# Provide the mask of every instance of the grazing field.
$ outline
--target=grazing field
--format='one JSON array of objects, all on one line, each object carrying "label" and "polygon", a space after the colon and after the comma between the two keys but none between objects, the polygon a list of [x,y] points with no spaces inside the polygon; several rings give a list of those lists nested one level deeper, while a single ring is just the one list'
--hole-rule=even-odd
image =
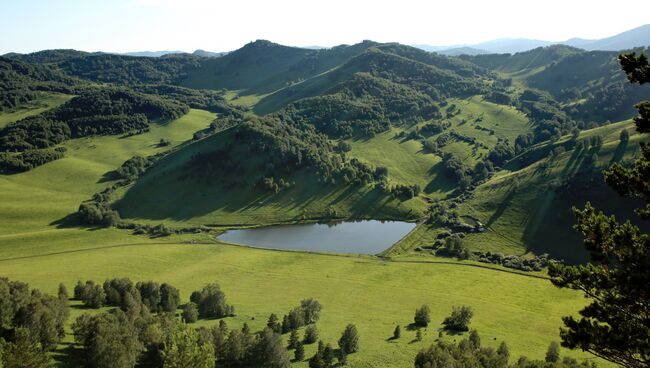
[{"label": "grazing field", "polygon": [[[500,340],[508,341],[513,359],[522,354],[541,359],[548,344],[556,339],[561,315],[575,313],[584,301],[578,293],[554,288],[547,280],[502,271],[474,267],[470,264],[438,259],[439,263],[388,262],[369,257],[350,257],[292,252],[270,251],[216,244],[172,244],[154,243],[145,238],[133,237],[138,244],[123,246],[108,230],[98,230],[74,241],[91,249],[55,254],[45,254],[11,260],[6,260],[6,249],[0,250],[0,267],[4,276],[29,282],[32,286],[54,293],[59,282],[64,282],[70,289],[78,279],[93,279],[100,281],[110,277],[127,276],[134,280],[154,280],[171,283],[180,289],[184,301],[190,293],[208,282],[218,281],[236,308],[237,316],[225,320],[233,327],[247,322],[254,331],[263,327],[270,312],[282,315],[304,298],[315,297],[324,307],[318,326],[322,339],[334,343],[347,323],[356,323],[360,331],[361,351],[350,356],[350,367],[409,367],[416,352],[437,339],[441,321],[455,305],[469,305],[476,311],[471,327],[479,330],[486,345],[496,347]],[[404,329],[412,321],[414,309],[425,302],[432,309],[432,325],[426,330],[423,342],[413,342],[416,332]],[[47,247],[38,253],[56,253],[67,240],[56,241],[58,234],[51,234]],[[396,324],[404,328],[401,340],[388,341]],[[459,339],[455,336],[443,334],[444,339]],[[313,345],[307,348],[307,356],[315,350]],[[566,352],[571,356],[583,356],[575,352]],[[217,321],[201,321],[200,324],[211,324]]]},{"label": "grazing field", "polygon": [[[619,196],[606,185],[599,173],[613,163],[633,157],[638,153],[641,136],[633,132],[633,122],[626,121],[581,132],[577,142],[588,142],[592,137],[600,136],[604,142],[600,148],[568,149],[553,158],[548,158],[553,147],[565,146],[569,140],[568,136],[553,144],[545,143],[535,147],[525,155],[537,162],[519,169],[516,158],[513,163],[476,188],[471,198],[460,205],[457,211],[460,215],[469,215],[480,220],[486,227],[486,233],[467,234],[464,243],[473,250],[497,252],[505,254],[549,253],[551,256],[571,262],[580,262],[586,259],[580,235],[571,228],[574,218],[570,211],[572,206],[581,206],[589,200],[599,208],[612,213],[632,213],[633,206],[639,204],[634,200],[622,200],[612,201],[608,199]],[[403,253],[423,244],[432,244],[440,230],[434,225],[423,225],[418,228],[411,237],[400,243],[393,254]],[[619,136],[622,129],[628,129],[632,134],[628,143],[620,143]],[[596,161],[591,163],[595,153]]]},{"label": "grazing field", "polygon": [[0,128],[1,128],[12,122],[18,121],[27,117],[39,114],[47,110],[59,106],[74,96],[57,93],[46,93],[42,92],[40,97],[13,110],[7,111],[0,113]]},{"label": "grazing field", "polygon": [[354,140],[350,142],[352,148],[350,155],[366,162],[388,168],[390,179],[403,184],[418,184],[427,196],[438,199],[444,198],[454,189],[455,185],[447,179],[442,171],[442,161],[440,157],[423,151],[421,143],[413,140],[405,140],[395,135],[403,130],[396,128],[388,132],[379,134],[369,139]]},{"label": "grazing field", "polygon": [[[186,167],[193,156],[203,152],[209,152],[229,144],[232,140],[231,132],[224,131],[182,149],[158,162],[132,186],[120,191],[121,196],[115,205],[123,217],[145,223],[157,223],[164,221],[172,225],[193,224],[230,225],[258,225],[335,218],[367,218],[378,219],[419,218],[426,208],[426,202],[420,198],[403,201],[384,192],[375,185],[343,185],[339,183],[323,183],[315,173],[305,170],[299,171],[290,176],[291,186],[276,193],[252,189],[258,173],[250,168],[255,166],[257,158],[244,157],[249,154],[242,148],[241,161],[247,163],[244,174],[238,174],[238,180],[249,184],[235,186],[223,184],[221,174],[209,173],[187,173]],[[332,210],[336,212],[334,216],[327,215]]]},{"label": "grazing field", "polygon": [[3,237],[11,234],[30,233],[53,229],[55,222],[76,211],[80,203],[110,184],[110,172],[116,169],[126,160],[135,155],[149,155],[166,149],[156,147],[161,138],[169,139],[173,144],[178,144],[191,138],[193,133],[208,126],[214,118],[214,114],[199,110],[192,110],[188,115],[164,125],[153,125],[150,132],[125,138],[110,136],[87,138],[72,140],[63,144],[67,149],[66,156],[62,159],[54,161],[24,173],[0,176],[0,219],[0,233]]},{"label": "grazing field", "polygon": [[[388,261],[373,257],[358,257],[260,250],[216,243],[210,234],[151,238],[116,229],[58,228],[56,223],[77,209],[78,204],[110,183],[110,172],[131,156],[152,154],[159,151],[155,144],[162,138],[169,139],[175,146],[190,138],[192,133],[207,126],[214,118],[213,114],[193,109],[187,116],[162,126],[153,126],[150,132],[126,138],[110,137],[72,140],[64,144],[68,149],[66,157],[24,173],[0,177],[0,217],[0,275],[28,282],[35,287],[54,294],[59,282],[64,282],[70,290],[78,279],[94,279],[100,282],[109,277],[126,276],[136,280],[150,279],[171,283],[181,289],[183,301],[187,299],[190,292],[209,282],[218,281],[237,310],[237,316],[226,320],[234,326],[248,322],[254,330],[261,328],[270,313],[283,314],[305,297],[315,297],[325,306],[319,326],[324,341],[335,342],[345,325],[352,322],[358,325],[361,336],[361,351],[350,357],[350,367],[394,366],[409,367],[416,352],[438,338],[440,323],[454,305],[471,305],[477,313],[471,326],[479,330],[490,347],[505,339],[510,346],[513,357],[522,354],[541,359],[549,342],[556,339],[561,315],[576,313],[584,302],[578,293],[553,288],[548,280],[446,259],[406,259],[402,262]],[[412,180],[430,165],[436,165],[436,156],[417,153],[419,142],[393,142],[391,155],[396,161],[386,163],[400,180]],[[425,302],[432,307],[432,322],[422,342],[414,342],[415,332],[406,330],[399,341],[387,341],[397,323],[405,327],[412,322],[413,310]],[[372,142],[353,142],[353,151],[361,157],[381,156]],[[279,201],[268,208],[268,217],[251,217],[249,221],[272,221],[279,211],[291,210],[287,202]],[[415,153],[416,161],[410,166],[403,165],[399,157],[406,157],[408,152]],[[241,221],[245,218],[232,213],[224,214],[225,221]],[[374,138],[379,142],[391,139],[387,133]],[[73,309],[72,318],[85,311],[77,306]],[[455,336],[443,334],[443,339],[459,339]],[[314,345],[307,347],[307,356],[315,349]],[[582,357],[578,352],[568,352],[570,356]],[[413,201],[424,207],[424,201],[417,199]],[[73,341],[68,329],[67,344]],[[202,321],[198,324],[212,324],[216,321]],[[337,191],[329,196],[342,196]],[[175,223],[166,218],[159,221]]]}]

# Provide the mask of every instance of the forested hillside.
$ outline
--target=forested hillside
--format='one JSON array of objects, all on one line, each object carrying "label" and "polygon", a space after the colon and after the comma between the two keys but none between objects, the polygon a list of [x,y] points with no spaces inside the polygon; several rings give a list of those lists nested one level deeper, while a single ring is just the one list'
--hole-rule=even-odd
[{"label": "forested hillside", "polygon": [[[24,350],[45,367],[52,357],[60,367],[84,366],[112,367],[117,355],[121,366],[164,366],[179,342],[203,351],[206,366],[261,366],[276,358],[274,367],[386,366],[429,367],[438,356],[462,367],[478,360],[495,367],[588,367],[584,353],[562,351],[555,341],[560,318],[585,305],[579,294],[553,287],[543,272],[557,261],[578,265],[588,260],[569,208],[590,202],[623,220],[630,219],[638,199],[614,201],[601,172],[615,163],[629,167],[647,138],[634,130],[632,105],[650,94],[647,85],[631,86],[619,70],[616,52],[598,52],[557,45],[511,55],[446,56],[395,43],[364,42],[325,49],[305,49],[259,40],[219,57],[201,53],[143,57],[62,50],[0,56],[0,263],[5,274],[48,291],[59,289],[58,297],[49,297],[23,283],[0,278],[0,299],[8,300],[10,314],[0,333],[1,361],[20,355],[22,346],[41,346]],[[279,225],[296,230],[359,220],[389,220],[407,226],[400,240],[381,252],[361,250],[370,237],[363,232],[345,253],[323,254],[316,248],[304,252],[270,251],[226,244],[225,233]],[[38,342],[25,337],[37,333]]]},{"label": "forested hillside", "polygon": [[510,78],[515,82],[550,93],[553,99],[559,102],[563,110],[583,126],[593,127],[602,123],[624,120],[634,114],[634,105],[650,93],[650,86],[627,83],[624,74],[621,70],[617,60],[619,52],[605,51],[586,51],[562,45],[554,45],[511,55],[505,54],[462,56],[462,58],[500,73],[503,77]]},{"label": "forested hillside", "polygon": [[[164,124],[186,114],[190,108],[216,112],[219,117],[182,147],[159,156],[130,160],[120,169],[131,173],[123,188],[113,188],[90,204],[106,215],[117,211],[123,217],[149,222],[170,218],[174,224],[243,223],[313,220],[333,218],[425,219],[437,211],[436,202],[475,209],[486,208],[480,201],[489,198],[482,189],[501,175],[534,167],[541,147],[552,147],[567,136],[579,137],[581,131],[630,118],[634,112],[632,105],[648,93],[648,87],[629,85],[619,70],[615,52],[586,51],[568,46],[550,46],[512,55],[486,55],[449,57],[394,43],[383,44],[370,41],[326,49],[302,49],[259,40],[220,57],[183,54],[171,54],[156,58],[80,52],[72,50],[49,50],[27,55],[11,54],[3,56],[3,106],[13,112],[45,90],[76,95],[63,105],[9,124],[0,131],[4,173],[21,172],[65,156],[65,141],[97,135],[131,135],[148,131],[152,124]],[[536,237],[528,234],[512,252],[554,253],[553,249],[537,246]],[[491,240],[491,246],[477,246],[484,237],[476,233],[466,243],[475,249],[503,249],[503,243]],[[188,198],[180,202],[170,199],[177,190],[188,190]],[[536,181],[522,181],[521,187],[542,185]],[[626,159],[633,151],[623,151],[615,159]]]}]

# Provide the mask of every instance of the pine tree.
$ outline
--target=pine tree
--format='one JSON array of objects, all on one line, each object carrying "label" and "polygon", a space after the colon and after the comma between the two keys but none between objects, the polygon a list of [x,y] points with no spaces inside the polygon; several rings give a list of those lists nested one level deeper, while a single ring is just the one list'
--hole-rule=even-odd
[{"label": "pine tree", "polygon": [[357,329],[354,324],[349,324],[347,326],[338,342],[339,348],[349,354],[357,352],[359,348],[359,337]]},{"label": "pine tree", "polygon": [[477,331],[475,330],[470,331],[469,340],[474,348],[477,349],[481,347],[481,345],[480,336],[479,336]]},{"label": "pine tree", "polygon": [[423,305],[418,309],[416,309],[414,320],[415,325],[419,327],[427,327],[430,321],[430,310],[428,306],[429,305]]},{"label": "pine tree", "polygon": [[560,348],[558,343],[556,342],[551,342],[547,350],[545,358],[545,361],[549,363],[557,363],[560,359]]},{"label": "pine tree", "polygon": [[327,367],[331,367],[333,363],[335,358],[335,353],[333,347],[329,344],[327,344],[323,352],[323,360],[325,363]]},{"label": "pine tree", "polygon": [[287,333],[291,330],[291,326],[290,324],[288,315],[284,315],[283,318],[283,320],[281,326],[281,333],[283,334]]},{"label": "pine tree", "polygon": [[299,338],[297,330],[292,330],[290,335],[288,349],[295,349],[297,346],[299,342]]},{"label": "pine tree", "polygon": [[318,339],[318,331],[316,326],[314,325],[309,325],[305,330],[304,339],[305,340],[303,340],[305,344],[310,344],[315,343]]},{"label": "pine tree", "polygon": [[346,365],[347,363],[347,357],[348,353],[343,350],[339,349],[339,351],[338,360],[340,365]]},{"label": "pine tree", "polygon": [[58,289],[58,295],[59,299],[63,301],[67,301],[69,298],[68,291],[66,287],[63,283],[60,283]]},{"label": "pine tree", "polygon": [[268,327],[272,330],[277,333],[281,333],[282,331],[282,327],[279,321],[277,316],[275,314],[271,314],[267,322],[267,327]]},{"label": "pine tree", "polygon": [[497,350],[497,354],[505,358],[506,362],[508,360],[510,353],[509,354],[509,349],[505,341],[502,341]]},{"label": "pine tree", "polygon": [[[559,287],[581,290],[592,303],[580,311],[581,316],[578,320],[570,316],[563,318],[564,326],[561,330],[562,345],[573,349],[578,348],[622,366],[637,368],[650,366],[650,287],[650,235],[628,221],[622,224],[614,217],[597,211],[589,202],[584,209],[574,209],[578,222],[576,227],[584,236],[584,244],[594,261],[585,266],[570,266],[554,263],[548,267],[553,284]],[[641,157],[636,160],[633,167],[625,167],[616,163],[604,173],[608,185],[617,191],[619,195],[641,199],[646,205],[635,211],[642,221],[650,221],[650,145],[641,143]],[[642,84],[650,82],[650,66],[645,55],[631,53],[619,56],[619,60],[630,82]],[[650,133],[650,101],[636,105],[640,114],[634,119],[638,133]]]},{"label": "pine tree", "polygon": [[295,348],[294,356],[296,361],[302,361],[304,358],[305,351],[304,350],[304,346],[302,342],[298,342]]}]

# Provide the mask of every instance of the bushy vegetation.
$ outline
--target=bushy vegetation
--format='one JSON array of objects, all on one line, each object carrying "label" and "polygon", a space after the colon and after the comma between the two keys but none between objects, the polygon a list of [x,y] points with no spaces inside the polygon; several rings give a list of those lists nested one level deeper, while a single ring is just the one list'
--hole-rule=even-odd
[{"label": "bushy vegetation", "polygon": [[[418,327],[427,327],[430,321],[430,309],[428,305],[422,305],[420,308],[416,309],[416,310],[414,318],[414,324]],[[396,331],[398,331],[397,328]]]},{"label": "bushy vegetation", "polygon": [[227,304],[225,294],[220,288],[218,284],[214,283],[206,285],[202,290],[195,291],[191,294],[190,301],[197,305],[198,312],[200,318],[221,318],[234,315],[234,306]]},{"label": "bushy vegetation", "polygon": [[540,271],[548,266],[549,262],[549,258],[548,254],[543,254],[538,256],[526,257],[511,255],[504,255],[499,253],[485,252],[474,252],[474,255],[478,257],[479,262],[495,264],[501,265],[507,268],[511,268],[526,271]]},{"label": "bushy vegetation", "polygon": [[544,360],[533,360],[524,356],[519,357],[515,363],[510,363],[510,353],[506,343],[502,341],[497,349],[481,346],[480,337],[474,330],[470,336],[461,340],[457,344],[440,340],[426,349],[422,350],[415,356],[414,368],[440,368],[444,367],[483,368],[505,368],[509,367],[518,368],[593,368],[596,364],[585,361],[581,362],[568,357],[560,359],[559,352],[550,359],[548,355]]},{"label": "bushy vegetation", "polygon": [[36,65],[4,57],[0,57],[0,112],[15,109],[26,103],[36,99],[39,91],[46,91],[68,93],[73,93],[79,90],[81,82],[62,73],[51,66],[41,65]]},{"label": "bushy vegetation", "polygon": [[459,307],[453,307],[452,311],[450,315],[444,319],[443,324],[445,329],[455,331],[469,331],[469,325],[474,313],[471,307],[465,306],[461,306]]},{"label": "bushy vegetation", "polygon": [[32,150],[24,157],[17,158],[25,163],[24,168],[30,164],[48,161],[44,158],[52,158],[51,151],[32,151],[38,149],[52,147],[68,139],[96,135],[111,135],[147,131],[150,123],[154,121],[165,121],[177,118],[189,111],[187,106],[173,101],[141,94],[122,89],[103,89],[90,91],[72,99],[61,106],[36,116],[13,123],[0,130],[0,151],[7,152],[21,152]]},{"label": "bushy vegetation", "polygon": [[33,149],[29,149],[16,154],[8,153],[0,153],[0,173],[15,173],[27,171],[44,164],[64,157],[66,150],[64,147],[55,147],[57,148]]},{"label": "bushy vegetation", "polygon": [[225,96],[225,91],[221,90],[217,91],[213,90],[197,89],[193,89],[171,84],[145,84],[143,85],[133,85],[131,88],[135,91],[146,94],[162,96],[179,102],[185,104],[191,108],[202,109],[217,113],[226,115],[233,114],[241,114],[249,109],[239,106],[233,105],[227,102]]},{"label": "bushy vegetation", "polygon": [[149,157],[145,158],[140,156],[135,156],[125,162],[115,171],[120,179],[124,179],[131,180],[136,178],[143,174],[155,161],[155,157]]},{"label": "bushy vegetation", "polygon": [[304,326],[309,325],[305,333],[305,337],[304,342],[308,344],[315,342],[317,338],[317,332],[316,327],[312,325],[317,322],[320,317],[320,312],[322,308],[321,304],[317,301],[313,299],[306,299],[301,301],[300,306],[293,309],[283,316],[281,324],[273,314],[269,318],[268,327],[284,334],[298,329]]},{"label": "bushy vegetation", "polygon": [[123,310],[127,310],[135,303],[140,303],[153,313],[164,312],[169,312],[174,313],[177,309],[180,303],[179,290],[170,285],[165,283],[161,285],[152,281],[134,283],[128,278],[107,279],[102,285],[91,280],[84,282],[78,281],[74,289],[74,298],[83,302],[86,307],[93,308],[100,308],[104,306],[109,306],[118,307]]},{"label": "bushy vegetation", "polygon": [[17,281],[12,281],[6,278],[0,278],[0,363],[4,363],[4,367],[17,367],[30,362],[37,368],[50,366],[48,352],[55,348],[65,335],[64,327],[69,314],[69,308],[65,299],[44,294],[36,289],[30,289],[28,284]]},{"label": "bushy vegetation", "polygon": [[122,84],[150,84],[179,82],[184,76],[188,69],[198,66],[198,58],[190,55],[171,55],[158,58],[140,57],[106,54],[88,54],[75,57],[67,58],[57,63],[58,68],[69,75],[96,82]]}]

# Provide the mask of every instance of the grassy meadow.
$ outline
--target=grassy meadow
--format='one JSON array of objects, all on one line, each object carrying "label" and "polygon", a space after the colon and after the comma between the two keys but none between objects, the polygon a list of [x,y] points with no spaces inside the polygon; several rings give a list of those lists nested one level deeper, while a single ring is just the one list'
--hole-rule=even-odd
[{"label": "grassy meadow", "polygon": [[59,106],[73,97],[73,96],[57,93],[50,93],[40,92],[40,97],[15,109],[0,113],[0,128],[2,128],[8,124],[25,118],[31,116],[37,115],[49,109]]},{"label": "grassy meadow", "polygon": [[[110,277],[127,276],[134,280],[154,280],[171,283],[181,289],[183,300],[187,300],[191,292],[206,283],[216,281],[220,283],[229,300],[236,308],[237,316],[225,319],[232,327],[247,323],[255,330],[263,327],[270,313],[283,314],[308,296],[318,299],[324,307],[318,326],[323,340],[334,342],[347,323],[354,322],[360,328],[361,352],[350,357],[350,367],[409,367],[416,352],[437,339],[441,321],[455,305],[469,305],[476,311],[471,327],[478,329],[487,345],[496,347],[499,341],[507,340],[513,357],[523,354],[538,358],[542,357],[549,342],[556,339],[561,316],[575,312],[583,303],[582,297],[576,293],[555,288],[546,280],[518,274],[469,266],[455,262],[429,263],[388,262],[370,257],[355,257],[261,250],[227,245],[209,244],[156,243],[144,238],[132,237],[141,244],[122,245],[119,238],[102,238],[103,229],[74,240],[86,243],[87,249],[56,254],[64,240],[48,242],[50,248],[39,251],[55,253],[15,259],[6,259],[4,250],[0,252],[0,267],[4,276],[29,282],[32,286],[54,293],[59,282],[63,282],[71,289],[77,279],[103,280]],[[414,309],[424,303],[429,304],[432,310],[432,325],[427,329],[423,342],[413,342],[416,332],[405,330],[399,341],[387,341],[397,323],[405,327],[412,322]],[[443,334],[444,339],[456,339],[460,337]],[[201,321],[200,324],[211,324],[217,321]],[[315,347],[311,346],[307,349],[308,356]],[[570,351],[571,356],[583,356]]]},{"label": "grassy meadow", "polygon": [[[634,133],[633,122],[627,121],[583,131],[577,141],[586,141],[597,135],[602,137],[604,143],[600,149],[570,149],[552,159],[548,158],[551,150],[568,142],[568,136],[553,144],[543,143],[535,147],[527,154],[537,161],[531,165],[520,168],[514,163],[497,173],[487,181],[477,187],[470,199],[461,204],[457,210],[460,215],[479,219],[486,227],[487,232],[468,234],[464,241],[472,250],[499,252],[506,254],[549,253],[553,256],[572,262],[581,262],[587,258],[583,248],[580,234],[571,228],[574,218],[570,211],[572,206],[583,206],[588,200],[599,208],[609,212],[632,214],[633,206],[639,204],[634,200],[609,201],[612,196],[619,197],[614,191],[607,187],[599,173],[613,163],[638,155],[640,135]],[[402,241],[392,254],[407,254],[421,244],[432,244],[440,230],[435,226],[423,225],[417,228],[411,237]],[[589,185],[589,190],[558,192],[554,190],[571,178],[590,178],[594,179]],[[630,130],[630,140],[625,144],[618,140],[622,129]],[[597,161],[592,165],[589,160],[597,150]]]},{"label": "grassy meadow", "polygon": [[[128,137],[97,137],[67,141],[66,157],[24,173],[0,176],[0,276],[28,282],[32,286],[53,294],[61,281],[71,290],[77,280],[118,277],[171,283],[180,289],[185,302],[191,292],[210,282],[218,281],[238,314],[226,320],[232,327],[247,323],[256,331],[264,326],[269,313],[284,314],[304,298],[315,297],[325,306],[318,326],[322,340],[335,343],[346,324],[355,322],[361,334],[361,351],[349,357],[349,367],[411,367],[416,352],[439,338],[440,323],[455,305],[469,305],[476,311],[471,326],[479,331],[486,345],[496,347],[501,340],[508,342],[513,360],[522,354],[541,359],[550,341],[557,341],[562,315],[575,314],[585,302],[577,292],[557,289],[539,274],[523,274],[480,264],[430,257],[405,257],[391,260],[372,257],[261,250],[217,243],[210,234],[150,238],[115,229],[71,228],[57,226],[64,218],[77,210],[79,203],[111,183],[109,173],[133,155],[149,155],[162,151],[156,144],[162,137],[178,145],[192,137],[192,133],[208,126],[215,116],[205,111],[192,110],[188,115],[164,125],[153,125],[149,133]],[[256,224],[298,220],[315,216],[332,205],[345,216],[354,216],[353,205],[363,209],[363,216],[401,216],[426,209],[424,197],[402,202],[377,195],[371,188],[359,191],[325,186],[306,177],[306,184],[273,198],[262,198],[243,203],[250,193],[218,192],[210,181],[189,185],[164,171],[164,164],[158,173],[154,170],[128,191],[135,190],[139,200],[119,203],[120,211],[132,221],[173,224]],[[437,169],[439,157],[421,152],[420,142],[393,140],[395,130],[364,141],[352,141],[352,156],[386,165],[395,181],[421,184],[427,197],[444,198],[452,187]],[[495,127],[509,133],[512,124],[526,124],[525,120],[506,108],[496,109],[478,98],[458,103],[468,119],[481,115]],[[432,322],[421,342],[415,342],[415,331],[404,329],[400,340],[388,341],[396,324],[406,327],[412,320],[415,309],[426,302],[432,309]],[[429,240],[432,232],[419,227],[403,246]],[[462,124],[463,117],[456,116],[453,124],[490,142],[490,135]],[[485,210],[472,213],[481,219],[488,215],[489,208],[470,201],[472,208]],[[181,148],[177,157],[187,159],[199,145]],[[567,355],[583,359],[585,353],[562,351]],[[441,334],[443,339],[458,340],[460,336]],[[504,181],[506,174],[500,174],[490,182]],[[85,311],[77,306],[73,308],[73,317]],[[315,345],[307,347],[306,356],[313,354]],[[497,193],[488,193],[491,200],[498,201]],[[217,321],[200,321],[198,325],[213,324]],[[2,113],[0,121],[13,119]],[[294,365],[306,368],[306,362]],[[504,220],[493,225],[496,230]],[[73,342],[69,334],[65,342]]]}]

